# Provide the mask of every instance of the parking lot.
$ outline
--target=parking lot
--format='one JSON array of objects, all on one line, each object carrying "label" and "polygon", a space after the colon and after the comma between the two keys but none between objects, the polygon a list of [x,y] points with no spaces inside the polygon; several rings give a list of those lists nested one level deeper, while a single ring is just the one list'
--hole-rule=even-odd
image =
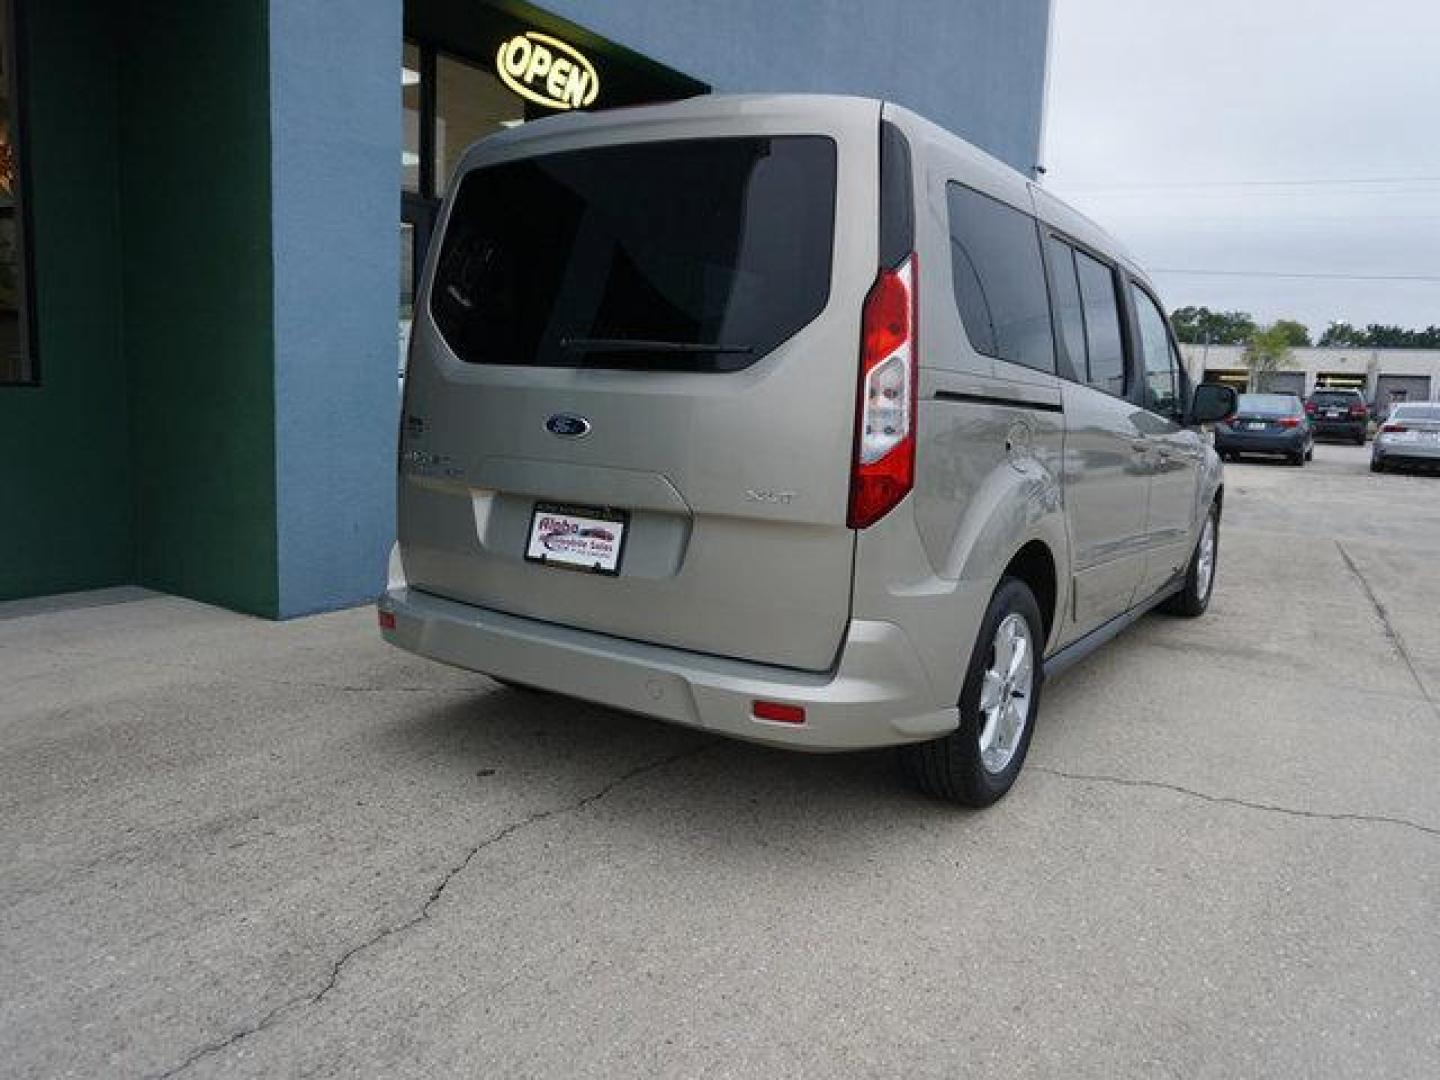
[{"label": "parking lot", "polygon": [[0,1071],[9,1076],[838,1076],[1432,1076],[1440,1072],[1440,477],[1369,474],[1367,449],[1322,444],[1308,467],[1229,465],[1217,595],[1198,622],[1153,615],[1049,687],[1027,769],[1009,798],[985,813],[965,813],[911,794],[886,753],[811,758],[735,744],[578,703],[519,692],[385,648],[366,609],[275,625],[136,590],[0,607]]}]

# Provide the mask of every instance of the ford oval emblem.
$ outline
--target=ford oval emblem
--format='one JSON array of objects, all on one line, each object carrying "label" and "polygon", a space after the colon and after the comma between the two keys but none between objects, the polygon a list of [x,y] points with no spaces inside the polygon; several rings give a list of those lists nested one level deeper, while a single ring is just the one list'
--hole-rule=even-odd
[{"label": "ford oval emblem", "polygon": [[559,413],[549,417],[545,424],[546,429],[556,436],[568,438],[582,438],[589,434],[592,425],[586,418],[573,414]]}]

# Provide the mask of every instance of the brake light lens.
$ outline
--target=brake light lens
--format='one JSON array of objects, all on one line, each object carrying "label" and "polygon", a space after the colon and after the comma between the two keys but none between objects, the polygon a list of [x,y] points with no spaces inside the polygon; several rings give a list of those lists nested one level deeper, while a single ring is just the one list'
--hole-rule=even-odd
[{"label": "brake light lens", "polygon": [[378,625],[383,630],[396,630],[396,618],[393,612],[382,610],[378,610]]},{"label": "brake light lens", "polygon": [[1361,403],[1352,403],[1349,409],[1350,416],[1359,416],[1364,417],[1367,413],[1367,407]]},{"label": "brake light lens", "polygon": [[1276,421],[1279,427],[1284,428],[1295,428],[1300,424],[1302,417],[1282,417]]},{"label": "brake light lens", "polygon": [[908,494],[914,483],[916,384],[917,377],[916,330],[919,310],[915,287],[917,260],[913,253],[893,269],[881,269],[865,300],[862,313],[862,339],[856,437],[847,520],[850,528],[863,529],[880,520]]},{"label": "brake light lens", "polygon": [[1309,414],[1314,414],[1317,410],[1317,406],[1315,402],[1311,401],[1304,402],[1305,411]]},{"label": "brake light lens", "polygon": [[1398,433],[1405,432],[1407,429],[1402,423],[1392,423],[1383,424],[1380,432],[1387,433]]}]

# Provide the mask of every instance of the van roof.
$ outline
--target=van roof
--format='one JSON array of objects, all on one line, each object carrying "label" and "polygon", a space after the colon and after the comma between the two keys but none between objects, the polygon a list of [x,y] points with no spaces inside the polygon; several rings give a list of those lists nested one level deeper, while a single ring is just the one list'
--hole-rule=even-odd
[{"label": "van roof", "polygon": [[784,113],[832,120],[862,112],[894,120],[911,139],[938,143],[961,162],[967,175],[955,179],[977,178],[988,193],[1035,214],[1041,221],[1122,263],[1131,273],[1148,283],[1149,279],[1130,252],[1098,224],[1006,164],[956,134],[902,106],[875,98],[828,94],[766,93],[762,94],[710,94],[669,102],[581,113],[568,111],[491,135],[468,151],[459,168],[468,169],[482,144],[485,157],[522,155],[527,144],[569,134],[596,133],[609,128],[639,130],[668,127],[686,119],[719,119],[746,113]]}]

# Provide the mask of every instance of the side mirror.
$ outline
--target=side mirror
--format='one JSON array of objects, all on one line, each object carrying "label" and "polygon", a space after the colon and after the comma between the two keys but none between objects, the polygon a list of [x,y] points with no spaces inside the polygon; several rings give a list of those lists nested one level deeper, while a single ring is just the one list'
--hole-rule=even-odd
[{"label": "side mirror", "polygon": [[1238,396],[1234,388],[1224,384],[1207,382],[1198,385],[1193,394],[1186,423],[1190,425],[1197,425],[1222,421],[1234,414],[1238,405]]}]

